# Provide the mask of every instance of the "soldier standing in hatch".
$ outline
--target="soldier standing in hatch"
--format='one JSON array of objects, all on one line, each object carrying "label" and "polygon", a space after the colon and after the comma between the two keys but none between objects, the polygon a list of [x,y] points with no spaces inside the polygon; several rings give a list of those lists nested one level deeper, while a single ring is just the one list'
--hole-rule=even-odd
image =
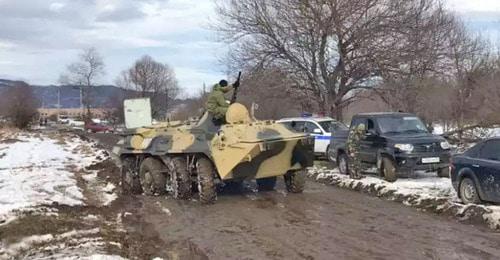
[{"label": "soldier standing in hatch", "polygon": [[360,179],[364,176],[361,175],[361,163],[360,152],[361,142],[365,135],[366,129],[365,124],[361,124],[355,127],[350,130],[347,142],[347,149],[349,160],[349,174],[352,179]]},{"label": "soldier standing in hatch", "polygon": [[228,100],[225,98],[224,94],[228,93],[230,90],[235,89],[239,87],[239,80],[230,86],[228,86],[228,82],[225,80],[221,80],[218,84],[214,85],[212,92],[209,94],[206,105],[208,111],[213,115],[215,125],[220,125],[225,123],[225,116],[228,108],[230,104]]}]

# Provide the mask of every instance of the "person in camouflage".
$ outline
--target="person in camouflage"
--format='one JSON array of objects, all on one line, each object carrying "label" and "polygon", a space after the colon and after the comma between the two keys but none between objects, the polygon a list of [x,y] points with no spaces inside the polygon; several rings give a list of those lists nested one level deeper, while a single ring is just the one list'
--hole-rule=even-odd
[{"label": "person in camouflage", "polygon": [[238,87],[234,84],[228,87],[228,82],[225,80],[221,80],[218,84],[214,85],[212,92],[209,94],[206,105],[207,110],[213,115],[214,121],[217,124],[223,124],[225,121],[225,116],[228,108],[230,104],[226,99],[224,95],[231,90]]},{"label": "person in camouflage", "polygon": [[350,130],[347,142],[347,149],[349,160],[349,174],[352,179],[358,179],[362,178],[361,171],[361,165],[360,150],[361,142],[365,135],[366,129],[365,124],[360,124]]}]

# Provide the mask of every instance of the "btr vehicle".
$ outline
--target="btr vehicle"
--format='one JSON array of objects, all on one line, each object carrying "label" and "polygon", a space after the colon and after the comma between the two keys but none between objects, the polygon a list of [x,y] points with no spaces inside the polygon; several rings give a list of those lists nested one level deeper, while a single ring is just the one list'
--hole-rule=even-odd
[{"label": "btr vehicle", "polygon": [[327,153],[330,142],[332,131],[346,130],[348,129],[344,124],[333,119],[329,117],[314,117],[306,115],[302,117],[290,118],[286,118],[278,120],[277,122],[281,123],[294,130],[294,131],[307,133],[314,137],[314,152],[316,156],[321,156],[327,159],[328,153]]},{"label": "btr vehicle", "polygon": [[203,203],[213,203],[216,199],[218,186],[255,178],[260,191],[274,189],[277,177],[283,176],[287,190],[293,193],[301,193],[305,187],[306,167],[313,166],[313,140],[307,134],[291,131],[283,125],[270,120],[262,121],[254,119],[243,105],[236,103],[230,105],[226,114],[226,124],[215,125],[211,114],[207,112],[197,121],[183,123],[174,121],[155,124],[151,124],[149,105],[139,105],[143,101],[130,100],[124,104],[126,120],[136,122],[147,122],[143,126],[133,127],[134,123],[125,122],[129,129],[123,134],[124,139],[119,142],[114,151],[120,157],[122,165],[122,187],[125,192],[139,193],[143,192],[147,195],[163,194],[170,192],[176,199],[190,199],[194,190],[199,192],[199,200]]},{"label": "btr vehicle", "polygon": [[466,204],[474,203],[476,204],[483,201],[494,202],[500,202],[500,138],[492,138],[479,143],[462,154],[456,155],[452,158],[451,167],[451,179],[453,186],[457,192],[460,199]]},{"label": "btr vehicle", "polygon": [[[450,145],[443,137],[431,134],[423,123],[417,116],[407,113],[367,113],[355,115],[352,119],[350,127],[352,129],[363,123],[367,129],[365,135],[360,144],[360,158],[362,162],[363,169],[376,169],[378,174],[383,177],[388,181],[392,182],[396,181],[399,175],[407,175],[416,171],[437,171],[438,176],[443,177],[449,177],[449,163],[451,155]],[[333,162],[338,164],[340,172],[347,175],[349,171],[348,157],[346,146],[349,130],[345,131],[339,131],[332,135],[328,158]]]}]

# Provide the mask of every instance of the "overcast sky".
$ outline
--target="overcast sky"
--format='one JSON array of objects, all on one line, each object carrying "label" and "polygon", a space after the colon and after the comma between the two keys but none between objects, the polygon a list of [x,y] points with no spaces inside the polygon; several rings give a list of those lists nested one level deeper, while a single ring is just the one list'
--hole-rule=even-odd
[{"label": "overcast sky", "polygon": [[[129,67],[140,56],[148,54],[158,61],[170,64],[175,70],[181,86],[187,89],[187,93],[195,93],[204,83],[211,84],[224,77],[224,67],[220,65],[219,60],[225,52],[224,45],[217,42],[214,33],[208,29],[209,22],[214,19],[213,0],[45,0],[0,0],[0,78],[24,80],[32,84],[56,84],[60,74],[64,71],[67,64],[75,60],[79,51],[83,48],[95,46],[103,56],[106,66],[106,75],[101,78],[100,83],[112,84],[119,72]],[[500,0],[447,0],[447,5],[464,17],[472,29],[490,34],[499,39],[500,25]]]}]

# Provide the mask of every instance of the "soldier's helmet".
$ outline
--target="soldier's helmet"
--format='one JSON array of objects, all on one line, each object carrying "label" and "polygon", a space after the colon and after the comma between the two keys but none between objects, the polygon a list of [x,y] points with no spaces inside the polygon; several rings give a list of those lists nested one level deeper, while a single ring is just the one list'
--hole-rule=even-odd
[{"label": "soldier's helmet", "polygon": [[359,124],[356,129],[358,132],[364,132],[366,131],[366,127],[365,124]]}]

